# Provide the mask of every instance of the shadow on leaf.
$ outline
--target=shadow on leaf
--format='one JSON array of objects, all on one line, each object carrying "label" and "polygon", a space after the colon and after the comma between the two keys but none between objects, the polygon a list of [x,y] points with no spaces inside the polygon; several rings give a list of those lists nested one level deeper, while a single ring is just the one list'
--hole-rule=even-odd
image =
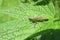
[{"label": "shadow on leaf", "polygon": [[39,0],[34,0],[32,1],[37,2]]},{"label": "shadow on leaf", "polygon": [[55,29],[57,30],[53,29],[47,29],[49,30],[44,30],[40,32],[34,34],[25,39],[26,40],[60,40],[60,29]]},{"label": "shadow on leaf", "polygon": [[35,6],[44,5],[45,5],[49,4],[50,0],[43,0],[41,1],[36,3]]}]

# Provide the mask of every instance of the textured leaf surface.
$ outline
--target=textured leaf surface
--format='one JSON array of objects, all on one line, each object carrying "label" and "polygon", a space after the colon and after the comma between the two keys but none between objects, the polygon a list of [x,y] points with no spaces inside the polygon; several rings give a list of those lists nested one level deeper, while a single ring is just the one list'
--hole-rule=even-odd
[{"label": "textured leaf surface", "polygon": [[[52,22],[54,18],[54,9],[55,11],[53,3],[51,1],[50,3],[46,5],[34,6],[34,4],[32,3],[23,3],[22,1],[18,0],[1,0],[0,3],[1,7],[0,5],[0,40],[23,40],[31,35],[40,31],[46,30],[49,29],[58,29],[59,27],[60,22],[59,24],[59,22],[53,22],[55,23]],[[40,16],[46,17],[50,20],[46,22],[40,22],[35,25],[35,23],[30,22],[28,18],[30,18],[39,17]],[[35,26],[36,26],[36,27],[35,28]]]}]

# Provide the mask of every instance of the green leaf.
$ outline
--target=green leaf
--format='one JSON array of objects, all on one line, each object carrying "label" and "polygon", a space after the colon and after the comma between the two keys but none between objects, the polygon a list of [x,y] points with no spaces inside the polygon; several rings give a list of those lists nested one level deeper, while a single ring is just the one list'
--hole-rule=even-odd
[{"label": "green leaf", "polygon": [[4,9],[13,7],[19,4],[19,0],[15,1],[17,0],[0,0],[0,9]]},{"label": "green leaf", "polygon": [[[28,3],[24,3],[24,2],[22,2],[22,0],[1,0],[1,3],[0,4],[1,6],[0,6],[0,40],[23,40],[31,36],[29,36],[34,34],[43,31],[43,30],[47,30],[47,29],[58,29],[59,28],[59,25],[60,23],[57,22],[53,22],[54,21],[54,14],[56,13],[54,12],[55,9],[53,3],[50,1],[45,0],[45,1],[44,0],[41,0],[39,1],[39,0],[35,2],[33,1],[31,3],[28,2]],[[35,26],[35,23],[33,23],[29,21],[29,18],[35,18],[35,17],[39,17],[42,16],[48,18],[50,20],[46,22],[38,22]],[[45,1],[47,1],[47,3],[45,4],[44,5],[42,4],[42,5],[39,4],[39,5],[36,5],[36,3],[38,3],[38,2],[41,3],[42,2],[42,3],[45,3]],[[24,1],[24,0],[23,0]],[[44,2],[43,1],[44,1]]]}]

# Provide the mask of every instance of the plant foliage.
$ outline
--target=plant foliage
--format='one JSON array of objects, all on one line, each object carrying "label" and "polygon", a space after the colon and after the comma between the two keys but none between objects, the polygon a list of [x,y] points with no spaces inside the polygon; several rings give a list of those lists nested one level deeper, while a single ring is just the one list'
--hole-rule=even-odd
[{"label": "plant foliage", "polygon": [[[60,38],[60,26],[59,28],[60,24],[60,21],[58,21],[60,17],[60,13],[59,15],[60,11],[60,3],[59,5],[60,1],[58,0],[0,0],[0,40],[60,40],[59,36]],[[35,23],[31,23],[33,22],[29,21],[29,18],[40,17],[40,16],[48,18],[49,20],[45,22],[38,22],[37,24]]]}]

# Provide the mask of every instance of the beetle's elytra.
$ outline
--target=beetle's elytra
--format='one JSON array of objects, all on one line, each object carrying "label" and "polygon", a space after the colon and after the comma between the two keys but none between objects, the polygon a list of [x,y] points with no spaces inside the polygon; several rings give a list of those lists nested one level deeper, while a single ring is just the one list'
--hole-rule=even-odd
[{"label": "beetle's elytra", "polygon": [[48,18],[42,17],[38,17],[34,18],[30,18],[28,19],[34,23],[39,22],[48,21]]}]

